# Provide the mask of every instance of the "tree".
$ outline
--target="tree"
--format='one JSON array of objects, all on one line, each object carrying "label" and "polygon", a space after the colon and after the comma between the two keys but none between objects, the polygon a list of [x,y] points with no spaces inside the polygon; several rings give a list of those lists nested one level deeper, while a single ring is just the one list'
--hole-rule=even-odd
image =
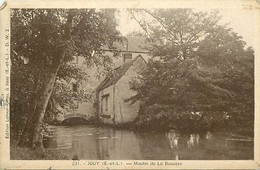
[{"label": "tree", "polygon": [[254,50],[250,47],[246,48],[245,46],[246,44],[238,34],[234,32],[230,28],[218,27],[218,29],[213,32],[205,38],[198,50],[198,55],[201,57],[200,62],[207,66],[209,68],[213,68],[218,71],[221,79],[216,83],[217,86],[228,91],[232,94],[232,98],[230,97],[221,100],[226,101],[225,108],[227,114],[229,118],[228,124],[230,129],[236,129],[240,133],[246,134],[252,136],[254,131],[254,63]]},{"label": "tree", "polygon": [[[193,57],[193,52],[199,47],[199,42],[215,28],[221,17],[219,16],[217,10],[209,14],[205,12],[196,12],[190,9],[160,9],[150,10],[142,9],[140,10],[128,10],[132,15],[134,19],[138,22],[145,31],[153,43],[152,51],[154,56],[158,56],[162,57],[167,60],[175,58],[182,60]],[[146,17],[138,19],[139,15]],[[144,19],[150,17],[150,22],[146,20]]]},{"label": "tree", "polygon": [[[218,25],[219,17],[212,17],[217,16],[216,12],[209,15],[203,12],[195,12],[190,9],[165,9],[167,10],[143,11],[153,17],[152,23],[143,27],[154,43],[152,48],[154,59],[149,62],[146,71],[143,72],[140,80],[132,82],[132,88],[137,91],[137,95],[130,99],[134,102],[138,100],[142,102],[140,111],[140,115],[137,120],[137,124],[142,127],[145,123],[149,129],[153,124],[159,125],[163,128],[167,129],[172,128],[180,128],[188,130],[195,129],[206,129],[232,131],[238,128],[240,133],[248,134],[252,135],[253,130],[254,106],[254,56],[252,48],[245,49],[245,42],[235,33],[225,25]],[[142,21],[137,21],[142,25]]]},{"label": "tree", "polygon": [[[41,129],[47,106],[52,93],[57,76],[62,75],[62,70],[66,70],[66,66],[68,69],[68,62],[72,60],[73,56],[84,56],[90,66],[94,64],[99,65],[104,64],[109,58],[103,54],[102,49],[105,46],[111,49],[114,41],[119,39],[119,34],[116,28],[116,22],[114,16],[115,10],[109,10],[83,9],[79,10],[71,9],[14,9],[12,12],[12,48],[13,52],[22,57],[34,71],[36,73],[34,84],[36,84],[30,87],[34,89],[36,95],[32,97],[35,102],[32,107],[25,129],[29,129],[29,143],[33,148],[42,147],[42,140]],[[99,55],[92,55],[96,53]]]}]

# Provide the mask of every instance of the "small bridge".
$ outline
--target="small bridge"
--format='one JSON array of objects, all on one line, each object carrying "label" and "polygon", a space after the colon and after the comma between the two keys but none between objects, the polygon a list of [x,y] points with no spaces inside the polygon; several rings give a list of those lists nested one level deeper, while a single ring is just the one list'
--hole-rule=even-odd
[{"label": "small bridge", "polygon": [[66,114],[64,115],[62,120],[62,124],[83,124],[87,122],[89,118],[89,116],[85,114],[75,113],[69,113],[71,114]]},{"label": "small bridge", "polygon": [[65,114],[64,116],[64,120],[67,119],[74,118],[78,118],[87,119],[88,118],[86,114],[74,113],[70,113],[72,114]]}]

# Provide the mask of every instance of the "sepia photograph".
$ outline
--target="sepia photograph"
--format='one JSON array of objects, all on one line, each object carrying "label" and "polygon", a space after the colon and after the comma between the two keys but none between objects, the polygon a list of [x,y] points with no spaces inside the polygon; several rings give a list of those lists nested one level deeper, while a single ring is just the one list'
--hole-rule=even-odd
[{"label": "sepia photograph", "polygon": [[[20,8],[10,8],[10,44],[9,48],[10,60],[10,88],[9,101],[3,97],[5,91],[1,88],[1,107],[8,105],[9,118],[10,160],[71,160],[75,166],[82,160],[90,160],[83,164],[95,164],[91,160],[102,161],[118,160],[121,166],[134,166],[149,165],[144,161],[163,160],[177,161],[188,160],[234,160],[251,161],[255,160],[255,64],[256,38],[255,29],[260,22],[256,23],[256,11],[243,9],[175,7],[155,8],[121,8],[115,6],[111,8],[94,7],[84,8],[32,8],[27,6]],[[163,166],[173,165],[164,161]],[[131,161],[125,164],[119,160]]]}]

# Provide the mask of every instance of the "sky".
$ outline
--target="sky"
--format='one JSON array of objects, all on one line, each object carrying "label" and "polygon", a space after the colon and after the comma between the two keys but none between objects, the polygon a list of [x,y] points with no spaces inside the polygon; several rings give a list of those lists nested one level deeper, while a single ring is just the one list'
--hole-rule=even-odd
[{"label": "sky", "polygon": [[[247,44],[247,46],[251,46],[253,47],[255,46],[254,42],[255,40],[254,30],[256,26],[256,12],[253,10],[232,9],[231,9],[223,9],[219,11],[222,18],[220,22],[221,23],[229,23],[229,27],[233,28],[234,32],[238,33],[239,35],[243,37],[243,39]],[[122,9],[121,9],[117,17],[118,17],[119,21],[119,26],[118,28],[122,35],[126,35],[134,31],[142,31],[142,29],[139,25],[135,20],[131,18],[131,16],[126,10]]]},{"label": "sky", "polygon": [[[238,9],[230,7],[226,7],[222,9],[221,8],[220,12],[223,17],[221,22],[225,23],[229,22],[230,23],[230,27],[241,36],[243,37],[243,39],[247,44],[247,46],[251,46],[255,48],[256,46],[256,36],[254,33],[258,24],[259,26],[260,22],[256,23],[257,19],[257,17],[259,21],[259,16],[257,16],[256,10],[245,10],[238,8]],[[135,31],[139,31],[142,30],[142,29],[134,19],[131,19],[131,16],[125,9],[121,8],[118,16],[117,17],[119,20],[119,29],[122,34],[122,35],[126,35],[131,32]],[[4,0],[0,0],[0,5],[2,4]],[[205,7],[202,7],[205,9],[206,5]]]}]

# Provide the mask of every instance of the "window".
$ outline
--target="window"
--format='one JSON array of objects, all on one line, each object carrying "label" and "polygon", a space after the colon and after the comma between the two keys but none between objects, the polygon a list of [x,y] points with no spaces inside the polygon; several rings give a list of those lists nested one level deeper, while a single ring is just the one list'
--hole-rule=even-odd
[{"label": "window", "polygon": [[74,92],[78,92],[78,87],[79,87],[77,83],[73,83],[72,85],[72,89]]},{"label": "window", "polygon": [[105,98],[106,100],[105,110],[108,111],[108,96]]},{"label": "window", "polygon": [[101,102],[101,108],[102,112],[108,112],[108,106],[109,108],[108,104],[109,100],[108,102],[109,98],[109,94],[104,95],[102,97],[102,102],[101,100],[102,104]]}]

